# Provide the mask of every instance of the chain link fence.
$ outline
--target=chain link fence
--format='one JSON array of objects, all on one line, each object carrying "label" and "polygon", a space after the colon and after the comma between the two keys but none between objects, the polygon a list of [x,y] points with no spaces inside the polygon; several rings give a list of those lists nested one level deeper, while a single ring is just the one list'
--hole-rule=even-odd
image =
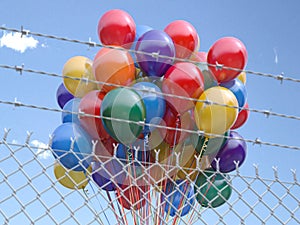
[{"label": "chain link fence", "polygon": [[[254,167],[254,175],[248,176],[241,174],[238,169],[228,175],[217,172],[202,169],[201,164],[192,169],[183,168],[177,165],[168,167],[157,162],[149,163],[142,163],[135,159],[123,161],[116,156],[94,161],[91,166],[84,171],[77,171],[65,169],[52,156],[51,149],[46,145],[37,145],[28,139],[24,144],[20,144],[15,141],[8,143],[5,136],[0,143],[0,221],[4,224],[161,224],[287,224],[300,224],[300,186],[294,170],[290,181],[279,180],[276,168],[274,168],[274,178],[264,178],[259,175],[258,168]],[[178,171],[187,179],[174,181],[174,177],[170,175],[172,170]],[[138,165],[142,172],[132,169]],[[152,174],[164,174],[157,178]]]}]

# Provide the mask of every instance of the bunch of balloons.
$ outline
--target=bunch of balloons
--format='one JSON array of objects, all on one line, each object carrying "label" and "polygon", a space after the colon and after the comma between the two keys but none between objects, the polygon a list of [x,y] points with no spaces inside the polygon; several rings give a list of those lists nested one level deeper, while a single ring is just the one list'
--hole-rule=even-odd
[{"label": "bunch of balloons", "polygon": [[[64,186],[75,189],[85,188],[90,178],[103,190],[115,192],[120,205],[126,209],[137,210],[145,206],[149,200],[148,190],[156,189],[161,193],[164,210],[169,216],[186,215],[196,202],[205,207],[218,207],[228,200],[232,192],[227,173],[233,171],[245,161],[247,144],[235,130],[245,124],[249,115],[245,85],[247,76],[243,71],[247,62],[247,52],[245,46],[239,39],[232,37],[223,37],[216,41],[207,52],[200,52],[200,38],[192,24],[183,20],[176,20],[167,25],[164,30],[157,30],[145,25],[136,25],[133,19],[127,12],[115,9],[107,12],[101,16],[98,25],[98,35],[103,46],[92,60],[82,56],[76,56],[69,59],[63,67],[63,82],[57,90],[57,102],[63,110],[62,123],[53,133],[52,144],[53,154],[57,161],[54,168],[56,178]],[[197,165],[204,171],[197,170]]]}]

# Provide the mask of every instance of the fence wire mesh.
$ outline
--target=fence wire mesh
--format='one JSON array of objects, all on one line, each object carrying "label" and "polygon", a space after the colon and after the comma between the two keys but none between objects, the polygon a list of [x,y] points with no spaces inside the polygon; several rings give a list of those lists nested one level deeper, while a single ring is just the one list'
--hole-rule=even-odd
[{"label": "fence wire mesh", "polygon": [[[292,175],[290,181],[283,181],[278,177],[277,169],[274,167],[274,178],[264,178],[259,175],[258,168],[254,167],[253,175],[242,175],[238,169],[228,175],[202,169],[203,161],[194,168],[184,168],[180,165],[170,166],[155,162],[149,163],[142,163],[134,158],[122,160],[115,155],[108,157],[94,157],[92,165],[83,172],[78,172],[74,175],[72,171],[62,167],[58,160],[51,156],[53,152],[48,146],[32,146],[28,140],[23,144],[13,142],[9,143],[4,136],[0,144],[0,220],[5,224],[210,224],[300,224],[300,185],[296,176],[296,171],[292,171]],[[187,179],[183,180],[172,179],[175,169],[177,175],[180,173]],[[198,179],[200,175],[203,179]]]}]

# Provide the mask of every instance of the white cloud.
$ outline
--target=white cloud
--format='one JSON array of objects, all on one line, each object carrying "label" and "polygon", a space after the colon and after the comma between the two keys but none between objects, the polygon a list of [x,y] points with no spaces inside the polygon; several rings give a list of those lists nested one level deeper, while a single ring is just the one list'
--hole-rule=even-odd
[{"label": "white cloud", "polygon": [[48,158],[52,155],[50,150],[48,150],[48,145],[42,142],[37,140],[33,140],[32,142],[31,140],[31,144],[35,147],[38,148],[36,154],[39,157],[43,159],[47,159]]},{"label": "white cloud", "polygon": [[23,53],[28,49],[32,49],[37,47],[37,45],[39,42],[31,36],[23,35],[22,37],[22,34],[17,32],[3,32],[3,36],[0,39],[0,47],[5,47],[10,48],[21,53]]}]

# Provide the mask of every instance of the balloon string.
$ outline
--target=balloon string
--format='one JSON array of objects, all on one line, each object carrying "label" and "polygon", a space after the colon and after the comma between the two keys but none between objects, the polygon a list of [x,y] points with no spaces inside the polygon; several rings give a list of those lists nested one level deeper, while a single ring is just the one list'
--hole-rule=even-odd
[{"label": "balloon string", "polygon": [[[208,193],[210,189],[215,181],[216,177],[214,174],[212,178],[208,183],[208,186],[205,193],[204,194],[201,200],[202,203],[203,199],[205,202],[207,198],[206,197],[206,196]],[[210,177],[206,177],[209,178],[210,180]]]},{"label": "balloon string", "polygon": [[156,213],[155,211],[156,216],[154,220],[154,224],[158,224],[158,225],[162,222],[160,222],[160,218],[159,215],[162,215],[163,216],[161,212],[160,214],[161,208],[160,206],[159,208],[161,198],[161,194],[162,194],[161,190],[159,188],[159,194],[157,194],[157,198],[156,197],[156,193],[154,192],[155,194],[154,199],[157,199],[156,205],[156,211],[155,209]]},{"label": "balloon string", "polygon": [[[86,198],[92,205],[92,206],[94,209],[96,211],[94,206],[87,194],[88,190],[84,188],[82,189],[84,194]],[[96,196],[96,194],[93,188],[92,189],[94,193],[94,195],[95,195],[98,201],[102,211],[103,211],[102,205],[101,204],[97,196]],[[104,214],[108,223],[109,225],[110,223],[105,212],[104,213]],[[104,224],[101,218],[99,217],[101,223],[104,225]],[[90,186],[92,187],[91,183]]]},{"label": "balloon string", "polygon": [[[173,145],[171,148],[171,146],[170,145],[169,152],[171,149],[172,148],[172,152],[171,155],[174,152],[176,144],[177,137],[179,124],[180,122],[180,114],[178,113],[176,117],[175,132],[174,136]],[[171,208],[170,206],[169,209],[166,215],[165,214],[165,219],[167,223],[168,221],[170,216],[170,212]],[[166,193],[167,181],[166,181],[162,188],[162,193]],[[169,165],[170,165],[170,161],[173,160],[174,155],[171,156],[173,157],[168,157],[168,165]],[[167,165],[167,174],[165,175],[168,175],[168,172],[170,168]],[[165,202],[164,206],[166,204]],[[163,211],[162,208],[161,211]]]},{"label": "balloon string", "polygon": [[[117,205],[119,212],[120,215],[123,222],[123,224],[129,225],[128,224],[126,216],[122,202],[124,200],[121,197],[121,195],[119,189],[117,189],[116,194],[117,198],[120,198],[120,202],[122,207],[122,211],[121,209],[118,203]],[[108,191],[106,191],[107,195],[113,209],[115,215],[118,221],[118,215],[117,217],[116,211],[112,202],[112,200],[110,195]],[[124,214],[124,218],[123,216]]]},{"label": "balloon string", "polygon": [[[145,132],[144,137],[144,150],[142,159],[142,163],[144,160],[147,164],[148,162],[150,166],[150,157],[147,158],[148,147],[149,143],[149,133],[147,132]],[[147,224],[149,224],[150,218],[146,216],[150,213],[151,209],[151,207],[148,201],[146,202],[147,206],[145,208],[144,213],[144,217],[142,218],[147,218],[146,223]],[[148,191],[146,200],[151,200],[151,195],[150,191]],[[150,183],[150,178],[151,177],[147,176],[147,182]]]},{"label": "balloon string", "polygon": [[[180,208],[179,212],[179,216],[176,214],[175,218],[173,222],[173,225],[175,225],[179,223],[179,220],[178,219],[181,214],[182,210],[183,212],[184,207],[181,206],[184,206],[187,200],[187,197],[183,195],[181,199],[180,200],[179,204],[178,209]],[[188,183],[184,183],[184,188],[182,192],[183,192],[184,195],[186,191],[187,191],[189,183],[188,185]],[[180,191],[180,188],[179,189]]]},{"label": "balloon string", "polygon": [[205,137],[205,139],[202,147],[199,154],[200,156],[200,162],[207,148],[209,139],[208,137]]},{"label": "balloon string", "polygon": [[178,113],[176,117],[176,124],[174,137],[173,146],[173,151],[174,151],[176,144],[177,137],[179,125],[180,125],[180,114]]},{"label": "balloon string", "polygon": [[[132,201],[128,203],[130,204],[132,202],[134,204],[136,204],[135,199],[135,195],[137,200],[138,198],[138,191],[137,189],[135,193],[134,190],[129,188],[128,190],[129,194],[129,199],[127,200]],[[131,211],[131,212],[134,222],[135,225],[138,224],[139,224],[138,216],[136,212],[132,210]],[[135,166],[134,162],[133,164],[133,168],[130,165],[128,168],[128,172],[129,174],[133,174],[134,179],[136,176],[136,172],[134,168]],[[132,186],[132,180],[133,179],[129,178],[130,186]],[[137,204],[136,207],[139,207]],[[136,186],[138,187],[137,183]],[[132,168],[133,169],[133,173],[132,170]]]},{"label": "balloon string", "polygon": [[[172,153],[174,152],[176,144],[177,137],[179,124],[180,122],[180,114],[178,113],[176,117],[176,121],[174,139],[172,149]],[[172,206],[170,204],[170,206],[167,213],[165,218],[167,222],[169,220],[171,209]],[[165,182],[164,187],[161,189],[164,189],[164,193],[166,193],[167,183],[168,182]],[[173,160],[174,155],[171,157],[167,157],[169,158],[168,161],[168,165],[170,165],[170,161]],[[169,169],[169,167],[167,167],[167,172]]]}]

